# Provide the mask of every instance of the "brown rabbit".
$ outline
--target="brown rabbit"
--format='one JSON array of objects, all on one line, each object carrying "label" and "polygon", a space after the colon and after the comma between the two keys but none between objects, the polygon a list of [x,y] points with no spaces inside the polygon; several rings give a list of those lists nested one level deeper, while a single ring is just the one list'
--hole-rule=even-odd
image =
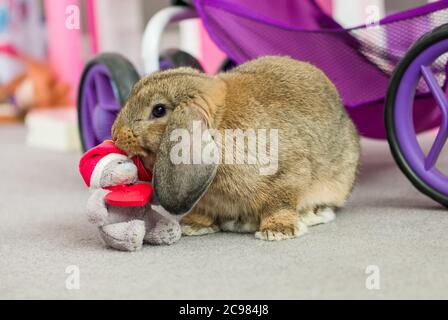
[{"label": "brown rabbit", "polygon": [[[183,233],[187,235],[199,235],[220,231],[255,232],[257,239],[278,240],[297,237],[306,231],[307,226],[327,222],[334,218],[333,208],[343,206],[354,185],[360,154],[359,137],[342,104],[337,90],[323,72],[310,64],[285,57],[263,57],[241,65],[230,72],[209,76],[187,67],[154,73],[135,84],[129,99],[113,126],[113,137],[119,147],[129,154],[142,156],[146,167],[153,170],[155,194],[163,207],[173,214],[186,214],[181,221]],[[203,163],[173,161],[173,151],[180,143],[175,129],[182,128],[194,136],[194,122],[206,129],[213,129],[200,142],[200,147],[212,144],[223,153],[234,147],[229,140],[216,139],[229,129],[253,130],[264,129],[277,133],[277,140],[266,139],[267,155],[277,160],[277,170],[268,175],[260,173],[264,165],[260,160],[238,164],[224,162],[222,153],[219,161],[207,161]],[[245,145],[228,158],[248,151],[249,147]],[[192,146],[184,150],[195,152]]]}]

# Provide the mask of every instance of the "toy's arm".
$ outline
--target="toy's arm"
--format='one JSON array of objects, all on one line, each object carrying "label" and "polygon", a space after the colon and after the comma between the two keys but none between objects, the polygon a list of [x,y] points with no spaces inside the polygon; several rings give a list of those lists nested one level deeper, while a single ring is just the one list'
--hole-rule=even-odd
[{"label": "toy's arm", "polygon": [[104,226],[107,222],[108,212],[104,198],[110,191],[99,188],[101,189],[94,190],[87,202],[87,213],[88,221],[93,224],[99,226]]}]

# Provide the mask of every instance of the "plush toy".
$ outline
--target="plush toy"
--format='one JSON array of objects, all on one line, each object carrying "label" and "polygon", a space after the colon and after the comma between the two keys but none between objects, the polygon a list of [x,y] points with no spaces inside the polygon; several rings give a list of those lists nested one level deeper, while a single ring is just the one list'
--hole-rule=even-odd
[{"label": "plush toy", "polygon": [[69,96],[71,86],[59,80],[55,72],[48,63],[40,61],[24,55],[17,51],[14,47],[7,45],[0,45],[0,55],[5,55],[10,57],[23,64],[24,70],[9,81],[5,83],[0,83],[0,102],[6,102],[13,103],[15,107],[16,118],[23,118],[30,109],[57,107],[66,106],[71,104]]},{"label": "plush toy", "polygon": [[89,221],[99,227],[100,236],[107,245],[118,250],[133,251],[140,249],[144,242],[151,244],[172,244],[179,240],[182,232],[177,221],[166,213],[158,212],[151,207],[150,199],[152,194],[152,188],[150,184],[151,176],[146,170],[138,157],[128,158],[125,152],[116,147],[112,141],[106,141],[101,144],[87,151],[80,160],[79,169],[86,184],[92,192],[87,204],[87,213]]}]

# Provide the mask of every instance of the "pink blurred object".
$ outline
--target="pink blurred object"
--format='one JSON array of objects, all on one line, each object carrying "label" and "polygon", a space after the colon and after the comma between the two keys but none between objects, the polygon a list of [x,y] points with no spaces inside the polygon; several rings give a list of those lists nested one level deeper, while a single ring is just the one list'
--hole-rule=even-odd
[{"label": "pink blurred object", "polygon": [[44,59],[46,55],[46,49],[45,30],[41,12],[38,1],[32,0],[0,0],[0,44],[1,48],[0,57],[0,83],[5,83],[10,81],[23,71],[25,67],[21,58],[25,57],[31,57],[37,59]]},{"label": "pink blurred object", "polygon": [[316,0],[317,4],[321,7],[326,14],[331,16],[332,15],[333,7],[333,0]]},{"label": "pink blurred object", "polygon": [[199,59],[206,73],[215,73],[218,69],[222,63],[226,56],[213,42],[210,38],[202,23],[198,22],[199,23],[200,37],[200,51],[201,55]]},{"label": "pink blurred object", "polygon": [[0,45],[0,53],[7,55],[14,58],[22,58],[23,56],[22,54],[18,52],[17,48],[11,44],[3,44],[5,45]]},{"label": "pink blurred object", "polygon": [[98,33],[96,18],[96,11],[95,0],[87,0],[86,4],[87,10],[87,20],[90,42],[90,48],[91,54],[95,55],[99,52]]},{"label": "pink blurred object", "polygon": [[[56,72],[61,81],[69,83],[71,87],[70,98],[73,102],[76,100],[77,89],[83,67],[81,36],[81,29],[71,26],[70,15],[74,13],[68,9],[72,8],[77,9],[79,14],[79,0],[45,0],[45,9],[48,37],[48,50],[50,63]],[[76,20],[76,14],[74,16]]]}]

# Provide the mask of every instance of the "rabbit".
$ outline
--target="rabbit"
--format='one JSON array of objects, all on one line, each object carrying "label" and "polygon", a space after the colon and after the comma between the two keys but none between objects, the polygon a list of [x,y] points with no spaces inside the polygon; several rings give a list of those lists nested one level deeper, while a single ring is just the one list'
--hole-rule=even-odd
[{"label": "rabbit", "polygon": [[[181,216],[182,235],[202,235],[220,231],[253,232],[257,239],[272,241],[295,238],[305,233],[308,226],[329,222],[335,218],[334,210],[344,205],[352,191],[358,170],[360,151],[359,137],[356,129],[343,106],[337,89],[321,70],[311,64],[280,56],[266,56],[245,63],[228,72],[210,76],[193,69],[184,67],[154,73],[142,79],[134,86],[127,102],[112,126],[112,135],[117,145],[131,155],[139,155],[148,169],[153,171],[153,183],[155,195],[162,206],[172,214]],[[200,145],[215,144],[217,150],[227,151],[229,147],[215,139],[216,135],[230,129],[260,129],[277,130],[278,136],[277,151],[277,170],[271,174],[265,175],[259,174],[263,163],[228,164],[222,161],[199,163],[178,163],[172,161],[172,151],[180,141],[172,136],[180,127],[192,135],[195,121],[212,131]]]}]

